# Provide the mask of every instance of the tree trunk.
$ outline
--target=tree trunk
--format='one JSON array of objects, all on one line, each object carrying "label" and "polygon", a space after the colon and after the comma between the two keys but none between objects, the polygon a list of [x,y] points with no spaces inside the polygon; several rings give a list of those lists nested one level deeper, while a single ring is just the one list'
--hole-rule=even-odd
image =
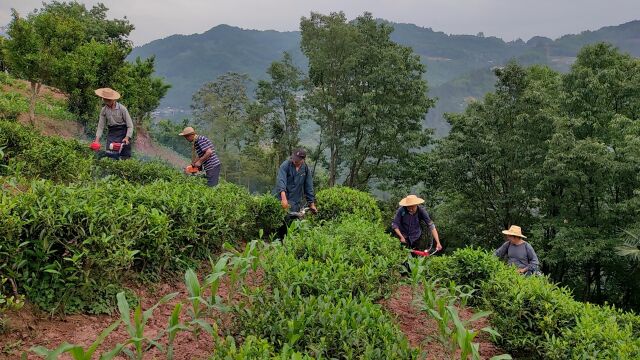
[{"label": "tree trunk", "polygon": [[31,87],[31,94],[29,112],[29,120],[31,125],[35,127],[35,110],[37,98],[39,92],[42,84],[34,81],[30,81]]}]

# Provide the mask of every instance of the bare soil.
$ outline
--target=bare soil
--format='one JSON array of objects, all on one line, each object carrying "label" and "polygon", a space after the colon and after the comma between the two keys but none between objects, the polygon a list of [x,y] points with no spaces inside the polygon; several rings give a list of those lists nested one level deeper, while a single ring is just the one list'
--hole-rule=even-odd
[{"label": "bare soil", "polygon": [[[414,296],[411,286],[407,285],[400,285],[394,292],[390,298],[381,301],[381,305],[395,318],[401,330],[407,337],[412,346],[425,351],[429,360],[453,359],[457,357],[459,359],[460,354],[451,354],[440,342],[437,338],[438,331],[437,322],[426,313],[420,310],[416,301],[419,298]],[[484,333],[480,333],[474,341],[480,345],[480,354],[482,359],[489,359],[494,356],[506,353],[493,343],[488,335]],[[472,323],[474,330],[478,331],[483,328],[489,326],[488,320],[484,318]],[[459,308],[459,314],[462,320],[466,320],[473,316],[473,312],[467,308]]]},{"label": "bare soil", "polygon": [[[61,317],[51,317],[39,311],[28,304],[23,309],[7,314],[9,331],[0,338],[0,359],[15,359],[34,346],[42,346],[52,349],[65,342],[82,345],[86,349],[104,329],[119,319],[119,315],[115,313],[111,315],[72,315]],[[173,292],[179,292],[177,296],[169,302],[158,307],[145,327],[144,334],[149,337],[154,338],[168,327],[168,322],[175,305],[179,302],[183,303],[180,321],[186,323],[191,319],[187,312],[189,305],[187,289],[180,278],[173,282],[167,282],[151,287],[140,286],[132,289],[140,299],[143,311],[154,305],[163,296]],[[179,332],[174,342],[174,359],[208,359],[213,352],[214,342],[211,336],[201,331],[197,339],[191,332]],[[99,354],[114,348],[116,344],[125,342],[129,337],[123,323],[108,336],[97,352]],[[232,330],[233,320],[230,315],[215,312],[205,319],[210,323],[220,320],[221,326],[219,332],[221,336]],[[144,353],[143,359],[163,359],[167,356],[156,347]],[[250,286],[258,286],[262,281],[263,274],[250,272],[245,282]],[[224,298],[228,296],[230,288],[228,283],[223,281],[217,294]],[[238,292],[233,292],[233,301],[238,301],[242,298]],[[158,342],[166,347],[167,337],[163,335]],[[28,353],[28,359],[41,359],[32,353]],[[123,354],[116,359],[126,359]],[[60,357],[65,360],[71,357]]]}]

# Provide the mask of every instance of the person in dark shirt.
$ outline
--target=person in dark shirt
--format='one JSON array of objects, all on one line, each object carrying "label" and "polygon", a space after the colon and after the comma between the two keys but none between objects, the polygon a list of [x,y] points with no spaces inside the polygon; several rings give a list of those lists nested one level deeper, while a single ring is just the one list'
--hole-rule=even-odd
[{"label": "person in dark shirt", "polygon": [[184,137],[188,141],[192,143],[192,166],[196,168],[202,168],[205,172],[208,186],[213,187],[218,184],[220,172],[221,163],[216,153],[212,142],[205,136],[196,134],[196,133],[193,127],[186,127],[179,135]]},{"label": "person in dark shirt", "polygon": [[436,250],[438,251],[442,249],[437,229],[424,207],[418,205],[423,204],[424,200],[414,195],[409,195],[399,202],[400,207],[397,211],[392,223],[392,228],[402,243],[415,250],[419,244],[419,240],[422,235],[422,230],[421,223],[425,224],[429,227],[432,236],[436,244]]},{"label": "person in dark shirt", "polygon": [[507,230],[502,231],[507,241],[495,251],[494,255],[502,258],[506,258],[508,264],[517,267],[519,273],[527,275],[531,275],[538,272],[539,264],[539,260],[532,246],[524,240],[527,237],[523,235],[521,227],[513,225]]},{"label": "person in dark shirt", "polygon": [[315,204],[315,198],[312,175],[307,164],[305,163],[306,153],[304,149],[301,148],[294,151],[290,158],[284,161],[279,168],[275,187],[274,194],[280,201],[283,208],[293,212],[299,212],[303,206],[303,195],[310,208],[314,213],[318,211]]}]

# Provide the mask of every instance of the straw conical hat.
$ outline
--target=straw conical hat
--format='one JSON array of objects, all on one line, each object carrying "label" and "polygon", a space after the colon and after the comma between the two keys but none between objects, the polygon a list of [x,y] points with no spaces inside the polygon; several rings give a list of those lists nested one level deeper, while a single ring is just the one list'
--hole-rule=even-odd
[{"label": "straw conical hat", "polygon": [[408,196],[402,199],[399,203],[400,206],[408,206],[417,205],[421,204],[425,202],[424,199],[420,198],[415,195],[408,195]]},{"label": "straw conical hat", "polygon": [[95,90],[95,94],[100,97],[105,99],[112,100],[118,100],[121,96],[118,92],[110,88],[102,88]]},{"label": "straw conical hat", "polygon": [[507,230],[503,230],[502,233],[506,235],[508,235],[520,237],[526,239],[526,235],[525,237],[522,233],[522,230],[520,226],[513,225]]}]

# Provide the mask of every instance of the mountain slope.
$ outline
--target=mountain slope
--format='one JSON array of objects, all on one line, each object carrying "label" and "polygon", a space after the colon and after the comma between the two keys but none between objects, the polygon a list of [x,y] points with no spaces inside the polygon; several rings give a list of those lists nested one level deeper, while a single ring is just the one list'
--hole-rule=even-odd
[{"label": "mountain slope", "polygon": [[[446,134],[447,126],[442,118],[442,113],[463,110],[465,97],[480,97],[493,86],[494,79],[490,69],[514,58],[525,64],[546,64],[560,71],[567,71],[580,48],[587,44],[606,41],[635,56],[640,56],[640,21],[633,21],[622,25],[605,27],[595,31],[585,31],[579,34],[563,36],[555,40],[543,37],[534,37],[526,42],[519,40],[506,42],[498,38],[479,35],[451,35],[410,24],[392,24],[396,30],[391,34],[394,41],[412,47],[427,67],[426,77],[429,83],[431,96],[438,97],[440,101],[427,117],[426,124],[437,129],[439,134]],[[280,59],[284,50],[290,52],[298,65],[306,69],[306,61],[299,48],[300,32],[288,32],[246,30],[226,25],[219,25],[202,34],[172,36],[135,48],[129,58],[156,56],[157,73],[173,85],[160,107],[188,109],[191,103],[191,95],[203,84],[228,71],[247,73],[254,82],[265,77],[265,71],[271,62]]]}]

